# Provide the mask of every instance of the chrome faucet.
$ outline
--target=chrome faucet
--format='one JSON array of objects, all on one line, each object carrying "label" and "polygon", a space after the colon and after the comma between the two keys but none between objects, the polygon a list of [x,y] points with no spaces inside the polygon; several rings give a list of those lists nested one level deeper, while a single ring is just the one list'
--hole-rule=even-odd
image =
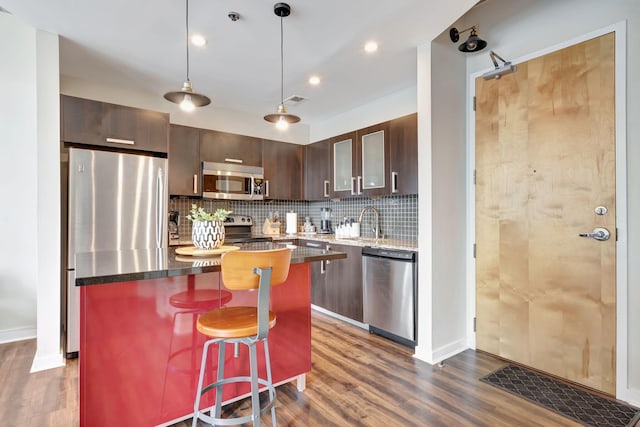
[{"label": "chrome faucet", "polygon": [[366,206],[362,208],[362,209],[359,216],[358,222],[361,223],[364,215],[365,211],[370,210],[372,210],[375,216],[375,222],[374,226],[372,230],[374,232],[375,238],[375,239],[382,238],[382,233],[380,232],[379,221],[379,213],[377,209],[375,207],[371,206]]}]

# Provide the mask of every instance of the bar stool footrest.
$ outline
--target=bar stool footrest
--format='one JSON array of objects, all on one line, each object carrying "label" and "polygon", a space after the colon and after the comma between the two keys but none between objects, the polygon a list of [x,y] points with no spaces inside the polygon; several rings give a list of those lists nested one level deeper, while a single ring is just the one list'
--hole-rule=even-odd
[{"label": "bar stool footrest", "polygon": [[[219,425],[238,425],[253,421],[253,415],[247,415],[242,417],[232,418],[218,418],[207,415],[202,411],[198,409],[196,416],[196,418],[214,426]],[[267,387],[258,392],[271,392],[268,402],[260,408],[260,417],[266,413],[274,406],[276,399],[276,391],[274,386],[265,379],[261,378],[258,378],[258,384]],[[200,392],[200,396],[201,396],[217,387],[230,383],[245,382],[251,382],[251,376],[237,376],[222,379],[222,380],[214,382],[204,387]],[[220,397],[216,396],[216,400]]]}]

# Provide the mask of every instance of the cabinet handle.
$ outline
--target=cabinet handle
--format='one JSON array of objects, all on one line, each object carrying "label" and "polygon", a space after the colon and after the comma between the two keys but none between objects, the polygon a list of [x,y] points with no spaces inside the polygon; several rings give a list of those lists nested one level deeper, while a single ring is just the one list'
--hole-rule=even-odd
[{"label": "cabinet handle", "polygon": [[391,175],[392,188],[391,192],[394,193],[398,193],[398,173],[396,172],[392,172]]},{"label": "cabinet handle", "polygon": [[319,248],[321,247],[321,244],[309,242],[308,243],[307,241],[306,246],[310,247]]},{"label": "cabinet handle", "polygon": [[362,181],[362,176],[358,176],[357,179],[357,194],[359,195],[363,194],[362,189],[363,188]]},{"label": "cabinet handle", "polygon": [[193,193],[196,194],[198,193],[198,174],[194,174],[193,177]]},{"label": "cabinet handle", "polygon": [[112,143],[125,144],[130,145],[134,145],[135,143],[135,141],[134,140],[130,140],[114,138],[106,138],[106,142]]},{"label": "cabinet handle", "polygon": [[356,183],[356,179],[355,177],[351,177],[351,195],[356,195],[355,187]]},{"label": "cabinet handle", "polygon": [[237,163],[242,164],[243,162],[244,161],[240,159],[228,158],[224,158],[225,162]]},{"label": "cabinet handle", "polygon": [[269,197],[269,180],[265,180],[265,192],[264,197]]},{"label": "cabinet handle", "polygon": [[329,180],[324,180],[323,184],[324,196],[328,198],[329,196]]},{"label": "cabinet handle", "polygon": [[322,260],[320,264],[320,272],[321,274],[325,274],[326,271],[325,260]]}]

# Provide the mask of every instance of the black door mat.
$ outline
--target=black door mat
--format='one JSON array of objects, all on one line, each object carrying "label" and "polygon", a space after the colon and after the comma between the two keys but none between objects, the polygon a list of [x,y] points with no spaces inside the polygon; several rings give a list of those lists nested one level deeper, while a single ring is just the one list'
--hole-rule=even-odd
[{"label": "black door mat", "polygon": [[587,426],[599,427],[603,426],[628,427],[635,426],[640,418],[640,409],[590,393],[586,391],[530,370],[514,365],[508,365],[481,378],[480,380],[537,404],[566,417],[570,418]]}]

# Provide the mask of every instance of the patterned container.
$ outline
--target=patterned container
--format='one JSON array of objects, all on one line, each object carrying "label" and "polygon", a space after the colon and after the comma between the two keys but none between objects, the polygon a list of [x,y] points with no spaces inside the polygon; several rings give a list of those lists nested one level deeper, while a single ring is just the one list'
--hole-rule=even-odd
[{"label": "patterned container", "polygon": [[199,249],[216,249],[223,245],[225,235],[224,221],[193,221],[192,236],[192,242],[195,247]]}]

